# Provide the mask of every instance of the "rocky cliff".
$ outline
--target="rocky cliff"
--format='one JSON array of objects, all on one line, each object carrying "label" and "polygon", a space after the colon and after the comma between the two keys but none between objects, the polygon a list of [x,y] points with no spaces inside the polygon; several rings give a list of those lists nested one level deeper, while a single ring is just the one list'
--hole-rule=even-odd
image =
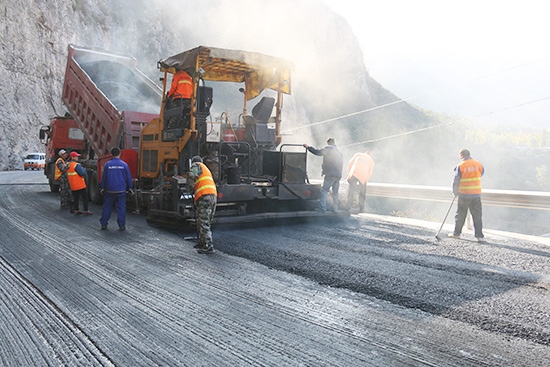
[{"label": "rocky cliff", "polygon": [[[137,57],[139,69],[154,80],[158,80],[157,61],[163,58],[200,45],[255,51],[288,59],[294,63],[293,94],[285,103],[285,126],[303,126],[348,114],[392,101],[396,98],[370,78],[366,70],[361,51],[351,30],[344,20],[332,12],[319,0],[304,0],[297,2],[290,0],[240,0],[231,2],[222,0],[182,0],[167,2],[156,0],[60,0],[53,2],[42,0],[14,0],[0,4],[2,37],[0,43],[0,124],[3,132],[0,138],[0,170],[22,169],[22,157],[29,151],[44,151],[38,139],[38,129],[56,115],[64,115],[66,111],[61,101],[61,95],[68,44],[100,48]],[[297,134],[300,143],[307,138],[308,142],[322,144],[328,135],[338,136],[341,143],[354,141],[348,134],[379,134],[381,125],[391,129],[404,115],[409,123],[422,123],[424,116],[405,103],[368,116],[357,116],[317,125],[312,129],[304,129]]]}]

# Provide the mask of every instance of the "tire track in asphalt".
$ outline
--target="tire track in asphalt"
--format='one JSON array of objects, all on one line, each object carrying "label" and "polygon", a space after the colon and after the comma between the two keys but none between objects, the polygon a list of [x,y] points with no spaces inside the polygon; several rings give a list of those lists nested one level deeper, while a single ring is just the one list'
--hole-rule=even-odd
[{"label": "tire track in asphalt", "polygon": [[[190,339],[200,339],[211,342],[212,330],[215,330],[220,322],[225,322],[224,328],[236,336],[258,335],[250,345],[243,346],[254,351],[254,357],[249,359],[245,357],[251,352],[240,348],[233,348],[231,354],[241,359],[243,363],[258,363],[262,355],[278,354],[278,364],[286,359],[290,366],[296,359],[316,363],[323,363],[323,356],[318,356],[293,344],[281,342],[287,339],[291,326],[280,330],[281,336],[265,338],[263,327],[256,327],[252,324],[225,319],[224,313],[211,309],[203,310],[201,305],[175,296],[166,288],[166,284],[147,284],[133,274],[115,266],[103,258],[86,249],[86,247],[95,244],[80,238],[70,241],[62,241],[45,231],[32,231],[32,225],[24,221],[23,218],[12,215],[9,220],[11,225],[16,227],[46,248],[58,257],[66,259],[65,264],[72,263],[78,265],[82,274],[100,284],[108,284],[111,289],[120,293],[140,304],[143,310],[148,313],[154,312],[160,316],[166,330],[176,323],[186,330],[192,330]],[[176,308],[187,308],[199,319],[214,321],[210,326],[208,322],[194,323],[174,317],[171,313],[159,308],[146,299],[155,300],[161,297],[170,310]],[[226,295],[235,296],[249,303],[251,294],[237,292],[233,289],[223,287],[219,282],[210,283],[208,293],[213,294],[212,303],[220,304]],[[333,326],[328,328],[322,320],[328,315],[317,315],[317,321],[313,326],[336,332],[337,337],[332,337],[331,342],[342,337],[358,339],[349,344],[359,346],[365,343],[365,339],[358,338],[347,331],[338,330],[336,318],[333,314]],[[304,321],[306,330],[312,324],[308,317],[299,316],[305,314],[303,310],[283,309],[283,307],[271,305],[269,313],[275,312]],[[139,248],[140,256],[144,257],[146,262],[151,264],[151,259],[158,259],[167,253],[160,251],[156,255],[150,246],[139,243],[133,243],[133,251]],[[185,274],[189,280],[189,275],[196,275],[191,284],[202,284],[202,286],[191,290],[191,293],[197,293],[207,282],[202,277],[202,271],[210,272],[216,275],[214,269],[201,268],[200,271]],[[354,360],[359,363],[366,363],[370,358],[357,356],[356,351],[343,354],[333,351],[332,354],[347,361]],[[395,361],[401,353],[404,362],[411,359],[421,361],[422,359],[403,351],[402,352],[397,345],[389,350]],[[382,350],[388,350],[388,346],[381,343],[376,346]],[[293,339],[299,340],[304,336],[298,332]],[[329,342],[320,348],[329,350],[331,346]],[[256,301],[256,305],[265,305],[261,299]],[[53,288],[62,287],[62,284],[54,284]],[[273,322],[268,326],[272,329],[277,322]],[[256,317],[250,317],[256,322],[261,321]],[[288,349],[293,351],[293,355],[289,356]],[[49,272],[60,270],[53,267]],[[224,348],[224,344],[219,344],[219,348]],[[124,339],[129,336],[119,335]],[[118,318],[124,318],[121,313]],[[141,293],[141,297],[134,296]]]},{"label": "tire track in asphalt", "polygon": [[[118,269],[108,269],[110,263],[101,258],[96,257],[92,252],[85,250],[83,246],[78,246],[79,241],[74,241],[71,243],[57,243],[53,237],[48,238],[43,232],[39,236],[34,236],[36,241],[42,242],[44,246],[48,247],[60,256],[66,256],[71,250],[75,253],[69,260],[74,263],[81,262],[83,258],[90,261],[79,265],[81,269],[93,269],[93,265],[101,264],[100,269],[106,273],[117,274],[111,279],[122,279],[115,287],[111,281],[110,286],[130,297],[139,290],[143,291],[140,280],[132,277],[132,275],[127,273],[118,273]],[[222,299],[228,296],[238,297],[247,301],[251,301],[250,294],[237,294],[233,288],[223,288],[221,283],[211,282],[209,286],[217,291],[214,294],[224,290],[224,296],[212,300],[212,302],[217,303]],[[165,254],[162,250],[154,255],[150,246],[141,246],[140,254],[144,259],[143,264],[153,264]],[[307,318],[303,318],[299,315],[304,314],[304,310],[295,310],[291,308],[285,308],[282,304],[272,305],[270,312],[281,312],[289,316],[308,322]],[[338,330],[337,326],[338,315],[323,314],[318,316],[318,320],[328,319],[314,323],[317,327],[328,328],[325,324],[329,318],[333,320],[331,330],[343,334],[348,334],[346,331]],[[290,346],[285,344],[278,346],[270,339],[262,341],[268,345],[256,345],[253,347],[259,350],[264,349],[271,352],[278,351],[282,356]],[[370,343],[384,349],[388,349],[396,355],[403,354],[408,359],[422,361],[421,357],[411,355],[401,350],[397,344],[393,348],[389,348],[387,343],[376,343],[371,340]],[[237,334],[245,335],[250,333],[252,325],[241,326],[237,323],[231,323],[225,320],[229,326],[225,328],[233,331],[238,330]],[[157,284],[149,292],[155,292],[164,300],[170,299],[170,294],[166,288],[164,293],[160,292],[162,285]],[[222,314],[212,314],[212,309],[209,313],[202,315],[205,319],[223,320]],[[313,353],[300,352],[308,355],[303,355],[300,360],[312,360],[321,363]],[[192,309],[195,315],[200,308],[192,304],[186,304],[185,307]],[[200,272],[196,272],[199,276],[193,280],[204,285],[207,280],[201,279]],[[195,335],[206,341],[210,340],[209,333],[204,334]],[[185,329],[196,330],[200,330],[200,325],[189,325]],[[181,301],[173,300],[172,307],[181,307]],[[151,304],[143,303],[144,309],[152,309]],[[132,249],[134,252],[140,247],[140,243],[134,245]],[[256,328],[257,335],[261,335],[263,328]],[[207,273],[213,273],[215,269],[211,268],[206,270]],[[220,278],[214,277],[222,280],[225,273],[218,273]],[[361,344],[368,340],[358,339],[357,343]],[[261,297],[257,303],[258,305],[262,304]],[[163,314],[163,317],[169,318],[170,315]],[[330,348],[330,342],[324,348]],[[360,360],[361,363],[365,363],[365,360]],[[170,322],[175,322],[178,320],[170,320]],[[135,283],[134,287],[128,286]],[[242,354],[238,350],[236,354]],[[346,356],[338,356],[342,359]],[[134,300],[140,302],[139,298]],[[284,294],[279,296],[284,298]],[[162,314],[159,310],[155,311]],[[286,329],[282,332],[287,333]],[[21,221],[13,220],[19,223]],[[199,271],[205,271],[204,268]],[[307,315],[311,312],[308,310]],[[267,306],[263,303],[263,307]]]},{"label": "tire track in asphalt", "polygon": [[[147,302],[147,298],[155,301],[159,297],[169,304],[169,309],[176,308],[189,308],[201,317],[201,310],[199,305],[191,303],[182,304],[180,299],[174,299],[173,295],[158,284],[146,284],[134,274],[128,272],[105,259],[86,249],[86,247],[79,244],[86,243],[85,239],[76,239],[69,241],[62,241],[45,231],[33,231],[33,225],[25,221],[16,215],[11,215],[8,221],[21,232],[25,233],[35,241],[46,248],[58,257],[65,259],[64,264],[72,263],[78,266],[83,275],[98,284],[108,284],[109,288],[140,304],[147,313],[153,312],[164,319],[166,329],[170,328],[173,323],[183,323],[180,319],[174,318],[172,314],[160,308],[153,302]],[[208,331],[204,332],[205,324],[190,324],[185,326],[185,330],[193,330],[193,339],[201,339],[205,341],[211,341],[211,335]],[[206,311],[202,316],[205,320],[222,320],[219,314],[213,314],[211,309]],[[146,256],[146,263],[151,265],[151,259],[160,258],[152,255],[150,246],[146,246],[147,254],[142,251],[142,255]],[[247,362],[252,362],[247,360],[245,351],[238,350],[233,354]],[[247,326],[235,333],[245,335],[251,330]],[[202,281],[200,273],[196,273],[200,275],[195,279],[198,284]],[[48,272],[53,273],[61,269],[51,268]],[[287,346],[283,346],[279,351],[283,353]],[[304,356],[304,361],[315,356]],[[266,351],[270,350],[274,345],[268,345]],[[141,294],[143,297],[135,297],[135,294]],[[213,299],[212,302],[219,302],[219,299]],[[54,289],[63,285],[54,285]],[[196,288],[193,293],[199,292]],[[231,325],[233,329],[237,325]],[[261,347],[255,344],[255,348]]]},{"label": "tire track in asphalt", "polygon": [[[75,235],[70,241],[58,238],[57,230],[64,227],[51,221],[48,226],[22,225],[36,209],[19,206],[20,216],[15,216],[9,225],[30,233],[29,241],[25,240],[25,252],[14,256],[26,273],[33,271],[27,263],[37,249],[44,248],[47,256],[54,259],[41,263],[45,268],[33,274],[36,284],[98,343],[114,361],[131,366],[150,365],[199,365],[208,360],[210,365],[264,365],[293,366],[299,363],[307,365],[446,365],[494,365],[499,359],[493,355],[484,358],[492,346],[465,339],[464,325],[448,321],[432,320],[433,316],[414,310],[405,309],[341,289],[331,289],[286,273],[272,270],[220,252],[210,257],[196,255],[189,244],[171,234],[140,228],[148,237],[109,231],[90,230],[90,220],[73,219],[67,213],[53,217],[71,218],[66,225]],[[279,237],[268,231],[253,231],[244,235],[277,243]],[[69,296],[60,291],[64,286],[83,287]],[[448,340],[432,339],[434,330],[448,334]],[[55,274],[60,271],[77,279],[69,280]],[[47,216],[51,201],[45,207],[39,211]],[[145,330],[152,327],[159,329],[154,332]],[[477,352],[474,344],[479,344],[481,349]],[[244,245],[237,241],[234,246]]]},{"label": "tire track in asphalt", "polygon": [[[348,289],[394,303],[408,308],[420,310],[477,326],[486,330],[521,337],[545,345],[550,344],[550,332],[544,330],[544,326],[533,322],[539,315],[544,314],[548,306],[543,300],[548,291],[540,285],[537,278],[541,275],[468,261],[447,256],[441,244],[439,254],[423,254],[419,248],[415,252],[393,248],[392,239],[398,236],[395,226],[383,224],[379,226],[366,224],[363,230],[353,226],[353,233],[347,229],[352,225],[340,224],[344,236],[335,236],[333,229],[322,226],[302,226],[295,230],[282,231],[278,228],[263,230],[263,236],[280,245],[260,250],[265,247],[258,240],[260,230],[252,229],[246,232],[232,231],[224,232],[225,241],[222,249],[228,253],[246,258],[280,270],[296,274],[326,285]],[[519,307],[515,304],[499,305],[501,309],[518,307],[522,309],[506,318],[502,312],[496,314],[492,312],[500,303],[491,298],[514,291],[517,295],[516,302],[524,306]],[[422,228],[412,241],[404,241],[409,245],[416,242],[426,248],[426,230]],[[538,261],[544,262],[539,253],[523,254],[526,262]],[[477,251],[494,252],[491,247],[486,246],[480,250],[478,244],[469,246]],[[469,309],[473,302],[480,305],[474,309]],[[404,229],[404,236],[415,228]],[[364,247],[356,245],[362,241],[367,242]],[[364,235],[366,230],[372,233],[371,237]],[[488,309],[484,304],[492,305]]]},{"label": "tire track in asphalt", "polygon": [[38,289],[6,262],[4,258],[0,256],[0,293],[2,293],[0,310],[2,325],[3,343],[11,344],[10,348],[2,347],[1,359],[4,365],[11,365],[15,363],[22,365],[49,365],[51,360],[55,360],[61,365],[68,365],[115,366],[109,359],[67,316]]}]

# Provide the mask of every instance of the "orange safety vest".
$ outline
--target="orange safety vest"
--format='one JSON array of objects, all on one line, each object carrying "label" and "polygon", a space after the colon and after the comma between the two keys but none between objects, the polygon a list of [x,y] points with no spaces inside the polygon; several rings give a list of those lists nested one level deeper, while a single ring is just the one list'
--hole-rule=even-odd
[{"label": "orange safety vest", "polygon": [[192,78],[185,71],[181,70],[174,74],[172,84],[170,89],[168,93],[168,96],[176,98],[180,98],[189,99],[191,96],[193,90],[192,85]]},{"label": "orange safety vest", "polygon": [[205,164],[197,162],[201,167],[203,173],[196,179],[194,189],[194,193],[195,191],[194,198],[196,202],[201,196],[209,194],[217,195],[216,186],[212,176],[211,172]]},{"label": "orange safety vest", "polygon": [[77,173],[75,168],[80,163],[73,161],[71,161],[68,170],[67,168],[67,173],[69,185],[71,190],[73,191],[77,191],[86,188],[86,185],[85,178]]},{"label": "orange safety vest", "polygon": [[61,176],[63,172],[60,171],[58,167],[58,163],[60,160],[65,164],[64,158],[60,157],[56,160],[55,165],[55,171],[54,180],[58,180]]},{"label": "orange safety vest", "polygon": [[348,182],[353,176],[363,185],[367,184],[372,174],[375,163],[373,159],[369,154],[365,153],[356,153],[352,158],[348,164],[348,173],[347,178]]},{"label": "orange safety vest", "polygon": [[481,177],[483,173],[483,168],[482,164],[478,161],[473,159],[467,159],[459,163],[459,167],[461,174],[461,178],[459,183],[458,192],[461,194],[471,194],[469,195],[481,194],[482,189],[481,184]]}]

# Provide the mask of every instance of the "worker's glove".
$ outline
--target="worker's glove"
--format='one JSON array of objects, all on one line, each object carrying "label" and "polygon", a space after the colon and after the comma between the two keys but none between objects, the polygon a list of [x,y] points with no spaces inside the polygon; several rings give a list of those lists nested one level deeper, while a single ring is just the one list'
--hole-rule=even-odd
[{"label": "worker's glove", "polygon": [[129,188],[127,192],[133,195],[135,194],[133,193],[135,193],[133,189],[130,188],[130,190]]},{"label": "worker's glove", "polygon": [[99,190],[100,195],[102,195],[102,197],[105,193],[105,191],[103,188]]}]

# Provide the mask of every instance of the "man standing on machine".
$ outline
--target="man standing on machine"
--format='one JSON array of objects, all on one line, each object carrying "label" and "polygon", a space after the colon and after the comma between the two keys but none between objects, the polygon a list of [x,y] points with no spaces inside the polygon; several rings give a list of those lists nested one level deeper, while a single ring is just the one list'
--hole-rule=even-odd
[{"label": "man standing on machine", "polygon": [[167,101],[165,110],[178,109],[179,113],[176,115],[165,116],[165,125],[169,128],[183,127],[184,121],[188,118],[190,111],[190,100],[193,90],[192,78],[188,73],[182,70],[178,70],[173,76],[171,87],[167,94]]},{"label": "man standing on machine", "polygon": [[343,162],[343,156],[341,152],[336,146],[334,138],[329,138],[327,141],[327,146],[321,149],[317,149],[307,144],[302,145],[310,152],[315,155],[323,157],[322,170],[322,175],[324,175],[324,179],[320,194],[320,210],[324,213],[327,209],[327,204],[326,202],[328,191],[331,190],[333,202],[332,211],[337,212],[339,205],[339,182],[342,176]]}]

